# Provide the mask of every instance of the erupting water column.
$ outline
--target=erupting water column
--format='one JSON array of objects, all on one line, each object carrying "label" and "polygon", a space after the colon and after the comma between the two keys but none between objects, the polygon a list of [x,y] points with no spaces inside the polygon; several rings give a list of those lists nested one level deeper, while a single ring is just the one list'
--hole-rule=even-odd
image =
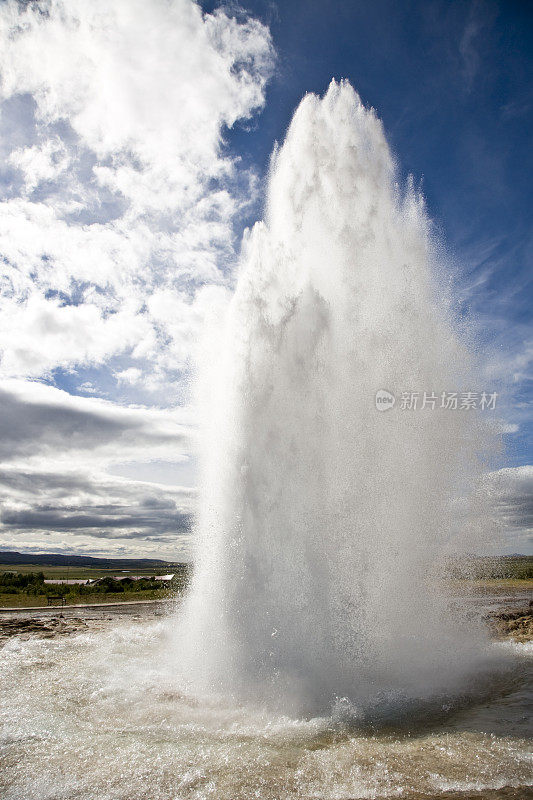
[{"label": "erupting water column", "polygon": [[461,528],[455,498],[466,493],[476,470],[474,454],[479,444],[470,413],[434,408],[403,410],[399,402],[384,414],[376,410],[374,399],[378,390],[440,393],[469,387],[469,357],[439,296],[435,254],[423,202],[411,187],[402,193],[380,121],[361,102],[349,83],[332,83],[323,99],[308,94],[295,113],[284,144],[273,156],[265,221],[256,225],[245,241],[242,264],[223,339],[202,378],[204,443],[196,573],[180,624],[180,663],[197,686],[233,692],[243,699],[256,698],[296,711],[326,711],[342,697],[357,710],[380,699],[426,697],[464,678],[482,644],[479,635],[453,621],[434,574]]}]

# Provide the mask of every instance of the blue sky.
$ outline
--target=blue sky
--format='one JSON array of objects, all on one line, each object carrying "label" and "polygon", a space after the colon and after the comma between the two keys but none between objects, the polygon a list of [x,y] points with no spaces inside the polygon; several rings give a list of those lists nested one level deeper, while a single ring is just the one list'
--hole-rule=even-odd
[{"label": "blue sky", "polygon": [[[267,90],[267,105],[252,130],[242,125],[228,134],[228,143],[265,173],[273,141],[282,139],[295,107],[307,90],[322,94],[332,78],[348,78],[365,103],[378,110],[402,174],[412,174],[426,197],[428,208],[448,253],[459,309],[475,319],[480,350],[491,346],[507,363],[522,353],[531,334],[533,240],[531,210],[533,206],[531,129],[533,121],[533,8],[522,2],[337,2],[325,3],[291,0],[285,3],[253,2],[245,7],[269,24],[278,55],[277,68]],[[517,408],[521,431],[507,437],[506,463],[517,465],[531,461],[531,417]],[[504,388],[506,406],[527,401],[530,384],[524,376]]]},{"label": "blue sky", "polygon": [[499,465],[513,467],[532,463],[531,368],[531,333],[533,238],[532,153],[530,134],[533,124],[533,10],[528,3],[516,2],[337,2],[325,3],[291,0],[285,3],[252,2],[245,7],[269,25],[278,55],[277,67],[267,90],[265,109],[252,130],[239,126],[228,134],[228,142],[251,160],[264,173],[274,140],[282,140],[294,108],[305,92],[323,93],[332,77],[349,79],[365,103],[374,107],[382,120],[402,176],[411,173],[425,195],[429,211],[446,252],[457,310],[474,326],[478,356],[492,361],[485,382],[500,393],[499,403],[509,424]]},{"label": "blue sky", "polygon": [[531,73],[532,9],[522,2],[320,2],[293,0],[222,6],[188,0],[113,0],[43,0],[28,6],[5,0],[0,5],[0,253],[5,269],[0,297],[1,364],[4,398],[4,469],[0,476],[0,548],[187,558],[190,545],[189,521],[196,505],[195,416],[190,404],[189,374],[204,321],[231,296],[242,231],[261,217],[269,159],[276,140],[281,142],[296,106],[307,91],[323,94],[332,78],[346,78],[382,119],[403,180],[410,173],[422,190],[444,251],[443,262],[456,313],[469,320],[487,391],[498,391],[507,450],[495,467],[507,469],[499,506],[509,528],[509,551],[525,549],[532,488],[530,395],[531,329],[531,148],[529,142],[533,104]]}]

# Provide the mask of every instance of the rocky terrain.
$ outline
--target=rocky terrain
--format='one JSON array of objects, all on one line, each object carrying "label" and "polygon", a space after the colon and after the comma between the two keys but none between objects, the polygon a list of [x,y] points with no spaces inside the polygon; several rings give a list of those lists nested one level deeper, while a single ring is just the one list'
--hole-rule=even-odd
[{"label": "rocky terrain", "polygon": [[509,638],[519,642],[525,642],[533,640],[533,601],[530,601],[528,605],[516,608],[506,609],[502,611],[493,612],[487,616],[487,620],[495,635],[499,638]]},{"label": "rocky terrain", "polygon": [[[109,607],[66,608],[40,612],[30,609],[0,613],[0,641],[15,635],[25,638],[32,636],[47,638],[73,634],[101,627],[125,617],[135,620],[145,620],[151,617],[159,617],[169,612],[171,601],[163,601],[158,603],[119,604]],[[484,612],[483,616],[495,638],[502,639],[511,639],[518,642],[525,642],[533,640],[533,600],[514,600],[507,598],[496,609]]]}]

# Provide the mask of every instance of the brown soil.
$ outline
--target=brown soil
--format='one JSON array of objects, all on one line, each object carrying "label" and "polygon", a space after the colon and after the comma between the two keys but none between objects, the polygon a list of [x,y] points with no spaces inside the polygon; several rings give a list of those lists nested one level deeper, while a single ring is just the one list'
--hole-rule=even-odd
[{"label": "brown soil", "polygon": [[520,608],[510,609],[491,613],[488,617],[489,624],[495,635],[499,638],[508,638],[520,642],[525,642],[533,640],[533,601],[531,601],[528,606]]}]

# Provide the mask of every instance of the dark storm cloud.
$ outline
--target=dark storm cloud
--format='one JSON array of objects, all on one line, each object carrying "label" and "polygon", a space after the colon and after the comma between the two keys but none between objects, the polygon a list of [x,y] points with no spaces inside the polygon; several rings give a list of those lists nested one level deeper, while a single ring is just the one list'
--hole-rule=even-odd
[{"label": "dark storm cloud", "polygon": [[36,536],[54,536],[62,546],[66,537],[81,536],[112,540],[119,538],[174,543],[190,531],[194,490],[111,476],[105,472],[107,465],[122,460],[130,461],[169,454],[178,459],[189,443],[188,428],[178,422],[172,412],[134,407],[118,407],[102,401],[72,396],[42,384],[7,381],[0,391],[0,544],[13,549],[29,535],[34,542]]},{"label": "dark storm cloud", "polygon": [[96,446],[105,438],[118,437],[133,426],[119,420],[110,418],[99,412],[95,413],[66,406],[51,405],[45,402],[23,401],[8,391],[0,390],[0,404],[2,411],[0,418],[0,457],[4,460],[10,460],[20,455],[25,455],[30,448],[33,452],[41,446],[71,449],[82,446],[90,448]]},{"label": "dark storm cloud", "polygon": [[66,530],[73,532],[78,529],[128,529],[132,536],[134,527],[144,531],[173,532],[177,533],[190,530],[191,515],[181,513],[174,508],[168,508],[158,514],[148,513],[141,506],[137,509],[124,509],[112,506],[106,508],[89,506],[80,513],[74,513],[70,510],[57,508],[22,510],[3,511],[0,520],[7,528],[62,531]]},{"label": "dark storm cloud", "polygon": [[125,452],[147,448],[163,448],[171,445],[177,449],[185,449],[188,439],[188,430],[169,415],[155,410],[136,408],[123,408],[93,399],[76,397],[37,383],[24,384],[14,381],[0,389],[0,461],[11,462],[25,457],[56,452],[82,451],[87,454],[98,449],[112,447],[114,443]]},{"label": "dark storm cloud", "polygon": [[54,492],[55,494],[67,496],[74,491],[80,491],[87,488],[87,477],[75,474],[43,473],[21,470],[0,470],[0,488],[9,489],[17,493],[29,492],[35,497],[44,492]]},{"label": "dark storm cloud", "polygon": [[503,469],[493,475],[493,481],[494,489],[492,495],[494,507],[500,522],[505,528],[520,530],[525,533],[533,529],[533,466],[523,466],[512,469]]},{"label": "dark storm cloud", "polygon": [[82,472],[61,474],[5,468],[0,470],[0,522],[3,535],[16,537],[26,530],[49,534],[55,532],[111,539],[122,538],[169,541],[190,532],[195,491],[193,490],[129,480],[100,474],[96,476]]},{"label": "dark storm cloud", "polygon": [[515,527],[533,527],[533,496],[529,495],[521,495],[519,494],[499,502],[497,507],[503,518],[507,520],[509,524]]}]

